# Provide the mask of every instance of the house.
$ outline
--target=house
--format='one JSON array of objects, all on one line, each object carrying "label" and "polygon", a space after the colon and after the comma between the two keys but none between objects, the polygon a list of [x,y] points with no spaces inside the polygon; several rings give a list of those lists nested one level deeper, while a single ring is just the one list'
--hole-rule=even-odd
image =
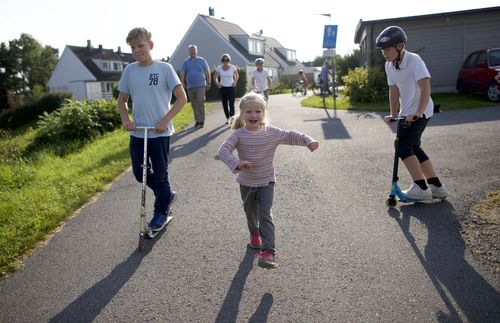
[{"label": "house", "polygon": [[[275,39],[271,37],[264,36],[262,31],[250,35],[237,25],[222,19],[215,18],[213,15],[214,11],[211,7],[209,10],[209,16],[198,14],[181,41],[170,58],[169,63],[178,71],[180,71],[182,63],[188,56],[188,46],[195,43],[198,47],[198,54],[206,59],[211,69],[214,70],[220,63],[220,58],[224,53],[228,53],[231,57],[231,63],[242,69],[246,69],[248,76],[256,69],[254,62],[256,58],[264,58],[265,62],[264,66],[269,72],[274,82],[279,81],[283,75],[297,74],[299,69],[304,69],[304,67],[296,58],[296,51],[285,47]],[[250,77],[246,79],[250,88]]]},{"label": "house", "polygon": [[361,66],[373,66],[382,56],[375,46],[375,40],[378,34],[388,26],[395,25],[402,27],[408,36],[408,42],[406,47],[409,51],[417,53],[424,59],[432,77],[431,81],[433,92],[451,92],[455,90],[458,73],[463,62],[469,53],[478,49],[500,47],[500,7],[491,7],[487,8],[407,17],[367,21],[359,21],[355,32],[354,43],[360,44]]},{"label": "house", "polygon": [[112,90],[118,84],[122,72],[126,65],[135,61],[131,53],[122,53],[120,46],[116,52],[111,49],[104,49],[101,44],[96,48],[92,47],[90,39],[85,47],[71,46],[66,46],[48,82],[49,92],[71,92],[74,98],[79,100],[84,99],[92,100],[112,98]]}]

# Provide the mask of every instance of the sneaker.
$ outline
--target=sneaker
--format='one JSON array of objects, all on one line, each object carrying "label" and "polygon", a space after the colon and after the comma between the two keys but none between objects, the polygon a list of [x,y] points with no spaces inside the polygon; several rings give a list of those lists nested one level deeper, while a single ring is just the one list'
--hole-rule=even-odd
[{"label": "sneaker", "polygon": [[409,189],[401,192],[407,197],[407,198],[415,200],[428,200],[432,199],[432,193],[430,188],[429,187],[425,190],[422,190],[417,184],[413,183]]},{"label": "sneaker", "polygon": [[153,231],[158,231],[162,230],[165,226],[166,224],[167,216],[166,215],[154,212],[153,215],[153,217],[149,224],[149,228]]},{"label": "sneaker", "polygon": [[257,254],[256,258],[258,258],[258,266],[263,268],[272,269],[277,267],[277,265],[275,259],[275,253],[271,251],[265,250]]},{"label": "sneaker", "polygon": [[260,249],[262,245],[262,241],[260,237],[259,232],[255,231],[257,232],[252,232],[250,238],[250,242],[249,246],[252,248],[256,249]]},{"label": "sneaker", "polygon": [[428,184],[428,185],[431,190],[433,198],[434,197],[443,199],[447,197],[450,194],[443,183],[441,187],[437,187],[436,185],[432,184]]}]

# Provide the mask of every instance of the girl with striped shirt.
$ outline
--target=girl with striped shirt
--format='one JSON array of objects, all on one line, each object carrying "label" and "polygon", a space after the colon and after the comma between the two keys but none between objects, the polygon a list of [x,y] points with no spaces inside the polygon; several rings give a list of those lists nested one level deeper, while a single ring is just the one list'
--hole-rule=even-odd
[{"label": "girl with striped shirt", "polygon": [[[220,158],[236,176],[236,180],[240,185],[240,191],[250,233],[250,246],[262,250],[257,256],[259,266],[265,268],[273,268],[277,267],[275,259],[275,230],[271,211],[274,195],[275,173],[273,161],[276,149],[280,144],[305,146],[312,152],[318,148],[319,143],[309,136],[293,130],[284,130],[268,125],[266,114],[267,103],[262,95],[254,93],[249,93],[242,98],[239,105],[240,113],[232,120],[231,129],[235,130],[232,134],[220,147],[218,153]],[[238,153],[237,157],[232,153],[236,149]]]}]

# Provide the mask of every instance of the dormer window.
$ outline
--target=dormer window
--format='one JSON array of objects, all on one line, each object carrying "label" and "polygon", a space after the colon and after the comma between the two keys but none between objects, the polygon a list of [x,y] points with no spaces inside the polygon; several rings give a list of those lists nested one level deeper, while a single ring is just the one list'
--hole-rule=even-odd
[{"label": "dormer window", "polygon": [[263,55],[263,41],[261,40],[256,39],[248,38],[248,50],[250,54],[257,55]]},{"label": "dormer window", "polygon": [[102,70],[105,71],[122,71],[123,69],[123,64],[122,62],[112,61],[104,61],[103,59],[102,64]]}]

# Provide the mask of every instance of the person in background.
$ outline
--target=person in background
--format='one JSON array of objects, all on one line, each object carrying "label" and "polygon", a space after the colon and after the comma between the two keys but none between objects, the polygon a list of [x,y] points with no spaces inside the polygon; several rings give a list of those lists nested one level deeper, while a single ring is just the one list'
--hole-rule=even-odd
[{"label": "person in background", "polygon": [[192,105],[195,121],[195,127],[203,127],[205,120],[205,102],[206,92],[211,86],[211,75],[209,67],[206,61],[203,57],[198,56],[198,49],[196,45],[192,44],[188,45],[189,53],[189,57],[183,62],[181,66],[180,79],[183,85],[187,90],[189,99]]},{"label": "person in background", "polygon": [[263,68],[264,63],[264,59],[258,57],[255,61],[256,69],[252,73],[252,77],[251,81],[252,87],[255,92],[260,93],[265,97],[266,101],[268,101],[268,91],[272,86],[272,80],[270,76],[268,71]]},{"label": "person in background", "polygon": [[221,60],[221,65],[218,66],[214,74],[214,81],[216,85],[220,90],[222,104],[225,116],[226,116],[226,124],[228,124],[229,120],[235,113],[234,105],[235,99],[235,91],[236,85],[238,81],[239,76],[238,71],[236,66],[230,63],[231,59],[230,55],[226,53],[222,55]]},{"label": "person in background", "polygon": [[303,94],[307,94],[308,82],[308,80],[303,70],[299,70],[298,75],[298,81],[301,82],[305,90],[305,93]]}]

